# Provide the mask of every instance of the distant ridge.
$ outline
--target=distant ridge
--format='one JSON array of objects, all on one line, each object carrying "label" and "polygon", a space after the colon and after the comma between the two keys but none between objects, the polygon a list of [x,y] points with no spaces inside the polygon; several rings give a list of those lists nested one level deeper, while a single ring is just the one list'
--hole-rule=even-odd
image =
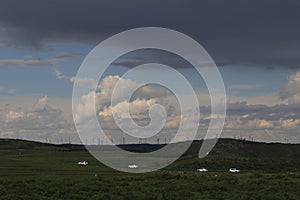
[{"label": "distant ridge", "polygon": [[53,144],[38,142],[25,140],[17,139],[0,139],[0,150],[11,149],[48,149],[57,148],[60,146],[58,145]]},{"label": "distant ridge", "polygon": [[[243,140],[227,139],[219,139],[219,140],[214,148],[210,153],[210,155],[224,155],[244,157],[265,158],[289,158],[300,159],[300,144],[293,144],[271,143],[255,142]],[[85,150],[85,146],[80,144],[53,144],[38,142],[16,139],[0,139],[0,150],[10,150],[14,149],[33,150],[43,149],[48,150],[68,151],[77,150]],[[165,144],[146,144],[127,144],[117,145],[122,149],[135,152],[147,152],[154,151],[161,148],[165,146]],[[190,147],[183,156],[192,157],[197,157],[200,148],[203,141],[194,141]],[[179,145],[183,143],[181,142],[179,143],[173,143],[169,145]],[[112,146],[105,145],[108,150]],[[96,147],[96,145],[90,145],[90,147]]]}]

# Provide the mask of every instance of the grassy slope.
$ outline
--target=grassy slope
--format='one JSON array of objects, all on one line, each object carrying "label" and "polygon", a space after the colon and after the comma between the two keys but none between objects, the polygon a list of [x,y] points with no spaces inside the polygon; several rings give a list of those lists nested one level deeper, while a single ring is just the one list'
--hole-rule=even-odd
[{"label": "grassy slope", "polygon": [[[131,174],[118,172],[101,165],[82,148],[51,145],[24,141],[6,140],[0,140],[0,199],[181,199],[185,197],[191,199],[299,199],[300,173],[300,165],[298,161],[299,145],[265,144],[228,140],[221,140],[211,154],[204,159],[191,158],[178,161],[168,168],[192,168],[203,166],[218,169],[226,169],[232,165],[245,169],[255,169],[262,168],[264,173],[243,173],[239,174],[219,173],[209,173],[203,174],[192,171],[179,172],[175,171],[161,171],[144,174]],[[186,157],[196,156],[200,142],[195,142],[187,152]],[[78,160],[87,160],[92,164],[85,167],[76,165]],[[280,166],[289,166],[285,172]]]},{"label": "grassy slope", "polygon": [[[296,159],[300,158],[300,144],[292,144],[270,143],[265,143],[246,141],[242,140],[224,139],[220,139],[210,154],[215,155],[220,155],[224,156],[229,155],[233,155],[242,157],[261,158],[274,158],[291,159],[295,158]],[[202,141],[195,141],[187,153],[196,156],[201,145]]]}]

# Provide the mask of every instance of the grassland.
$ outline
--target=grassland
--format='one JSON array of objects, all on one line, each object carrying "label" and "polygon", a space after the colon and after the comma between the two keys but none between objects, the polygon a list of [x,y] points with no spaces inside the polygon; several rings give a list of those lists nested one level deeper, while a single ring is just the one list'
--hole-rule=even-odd
[{"label": "grassland", "polygon": [[[199,159],[195,157],[200,146],[201,142],[195,142],[183,157],[165,169],[155,172],[143,174],[134,174],[118,172],[103,165],[96,160],[83,148],[65,145],[60,146],[13,140],[0,140],[0,199],[131,199],[250,199],[273,199],[300,199],[300,145],[268,144],[229,140],[221,140],[209,156],[203,159]],[[232,174],[227,172],[229,167],[236,167],[243,170],[241,174]],[[207,167],[212,172],[206,173],[199,173],[194,170],[200,167]],[[82,160],[90,162],[89,166],[79,166],[75,163]]]}]

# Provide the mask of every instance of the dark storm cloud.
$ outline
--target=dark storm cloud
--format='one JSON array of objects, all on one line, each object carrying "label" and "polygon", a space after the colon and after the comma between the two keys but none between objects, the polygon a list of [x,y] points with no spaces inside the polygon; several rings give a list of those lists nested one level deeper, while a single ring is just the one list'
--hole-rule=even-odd
[{"label": "dark storm cloud", "polygon": [[72,58],[82,56],[82,54],[73,53],[75,54],[67,53],[63,53],[65,54],[61,54],[49,59],[33,58],[30,55],[29,58],[17,59],[0,59],[0,66],[11,67],[22,67],[27,66],[34,67],[57,66],[57,64],[58,64]]},{"label": "dark storm cloud", "polygon": [[[112,65],[125,67],[130,68],[140,65],[148,63],[158,63],[162,64],[176,68],[189,68],[193,67],[190,63],[181,57],[173,53],[161,50],[151,49],[141,49],[143,50],[139,50],[131,52],[130,52],[120,57],[114,62],[113,61]],[[224,66],[232,64],[235,64],[229,62],[223,61],[220,61],[216,62],[217,66]],[[202,62],[204,63],[200,63],[197,67],[209,66],[212,63]]]},{"label": "dark storm cloud", "polygon": [[37,0],[9,0],[1,1],[0,12],[0,43],[15,47],[28,47],[41,48],[50,44],[62,42],[81,43],[95,45],[108,36],[128,29],[147,26],[156,26],[174,29],[184,33],[194,38],[208,51],[215,61],[229,63],[238,65],[261,66],[272,68],[278,66],[299,68],[300,55],[300,25],[300,2],[296,0],[271,0],[267,1],[257,0],[248,0],[244,1],[234,0],[221,1],[217,0],[203,1],[198,0],[184,1],[177,0],[153,1],[128,0],[92,1],[74,0],[70,1],[54,0],[43,1]]},{"label": "dark storm cloud", "polygon": [[58,55],[53,58],[58,59],[67,59],[76,57],[85,56],[83,54],[79,53],[63,53],[65,54]]}]

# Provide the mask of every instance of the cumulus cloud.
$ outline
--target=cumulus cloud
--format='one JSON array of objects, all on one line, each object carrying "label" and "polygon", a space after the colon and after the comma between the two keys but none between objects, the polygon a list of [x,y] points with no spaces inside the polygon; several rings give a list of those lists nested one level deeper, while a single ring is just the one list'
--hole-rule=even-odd
[{"label": "cumulus cloud", "polygon": [[297,72],[293,74],[288,78],[288,82],[286,87],[280,92],[280,97],[285,100],[286,99],[290,100],[292,102],[300,102],[300,70],[297,71]]},{"label": "cumulus cloud", "polygon": [[6,117],[5,122],[8,123],[18,119],[22,119],[25,115],[25,113],[23,112],[13,111],[9,111],[6,115]]},{"label": "cumulus cloud", "polygon": [[[222,137],[232,137],[234,136],[240,138],[254,138],[258,140],[270,142],[271,141],[279,141],[283,142],[285,137],[289,139],[290,142],[300,142],[300,133],[299,131],[300,125],[299,121],[300,117],[300,103],[286,104],[265,105],[259,104],[250,104],[244,101],[240,102],[228,103],[226,120],[222,135]],[[202,117],[202,121],[200,121],[200,127],[207,127],[207,125],[211,116],[209,112],[209,106],[204,106],[200,108]]]},{"label": "cumulus cloud", "polygon": [[[135,125],[146,126],[150,123],[150,119],[149,112],[152,107],[157,104],[161,105],[165,109],[166,113],[160,109],[153,113],[152,120],[156,121],[167,114],[167,118],[165,126],[161,133],[165,133],[169,132],[172,136],[171,130],[177,127],[180,121],[178,117],[178,103],[165,88],[160,88],[155,85],[146,85],[141,87],[136,90],[128,101],[126,98],[128,94],[133,88],[137,88],[140,84],[129,79],[124,79],[118,76],[107,76],[99,83],[97,92],[93,91],[82,97],[76,107],[75,121],[79,123],[84,122],[88,124],[95,110],[102,128],[106,131],[108,131],[108,135],[115,140],[123,134],[120,128],[128,130],[130,129],[131,133],[139,132]],[[111,104],[112,95],[116,85],[119,81],[119,90],[115,97],[114,104]],[[114,119],[112,113],[116,114]],[[114,133],[119,130],[119,134]],[[129,113],[126,112],[129,107]],[[115,118],[119,124],[116,124]],[[148,132],[151,131],[149,128]],[[94,105],[94,100],[96,104]]]},{"label": "cumulus cloud", "polygon": [[268,121],[264,119],[252,119],[254,120],[249,120],[246,125],[246,128],[251,129],[264,129],[273,128],[274,126],[272,122],[270,121]]},{"label": "cumulus cloud", "polygon": [[63,75],[61,71],[57,69],[54,69],[55,75],[58,79],[65,79],[68,78],[64,75]]},{"label": "cumulus cloud", "polygon": [[[149,108],[155,104],[159,104],[163,106],[167,112],[168,118],[164,127],[164,133],[170,134],[170,136],[175,134],[180,123],[184,119],[189,120],[192,113],[180,113],[178,104],[176,97],[167,92],[163,87],[161,92],[154,86],[149,85],[139,89],[128,102],[124,98],[130,89],[136,87],[137,83],[133,81],[120,78],[119,76],[106,76],[100,83],[96,92],[92,92],[82,97],[81,101],[78,105],[78,119],[82,120],[87,119],[93,115],[94,107],[99,118],[100,123],[105,130],[116,133],[119,130],[112,116],[112,110],[116,113],[117,119],[125,120],[124,126],[130,127],[131,125],[127,123],[127,119],[132,118],[137,124],[145,126],[149,121]],[[277,104],[273,105],[255,104],[251,104],[246,101],[238,102],[228,103],[226,121],[222,137],[231,137],[235,136],[242,137],[254,137],[259,140],[271,141],[280,141],[284,135],[290,134],[291,137],[297,138],[299,134],[300,105],[296,103],[290,104]],[[200,122],[189,122],[192,124],[197,123],[199,126],[199,134],[200,138],[205,134],[211,119],[221,117],[217,115],[211,116],[210,105],[200,107],[201,114],[201,118]],[[113,106],[110,101],[113,89],[118,81],[122,81],[122,92],[117,96],[117,100]],[[130,116],[125,112],[128,107],[130,108]],[[198,93],[199,100],[203,99],[202,95]],[[96,105],[93,105],[93,99],[95,99]],[[188,95],[186,99],[188,102]]]},{"label": "cumulus cloud", "polygon": [[85,87],[89,86],[93,87],[93,88],[97,86],[97,80],[92,79],[88,78],[78,78],[74,76],[70,76],[70,77],[62,73],[59,69],[55,68],[54,71],[56,78],[60,79],[64,79],[69,81],[70,83],[74,84],[76,82],[77,85],[81,87]]},{"label": "cumulus cloud", "polygon": [[[81,117],[78,116],[78,119],[83,119],[92,115],[93,106],[96,106],[96,109],[99,113],[101,110],[101,116],[108,116],[110,112],[108,109],[111,109],[111,100],[114,89],[118,81],[120,81],[118,93],[115,96],[115,105],[113,105],[113,109],[119,109],[123,106],[128,105],[124,103],[128,100],[126,98],[128,94],[132,89],[137,87],[140,84],[128,79],[123,79],[118,76],[110,76],[112,75],[106,77],[102,80],[98,86],[98,91],[93,91],[86,95],[81,98],[81,102],[78,106],[78,114],[83,116]],[[158,86],[147,85],[138,89],[133,95],[131,99],[133,106],[130,106],[133,112],[136,110],[138,110],[148,103],[157,101],[154,98],[160,98],[161,100],[170,93],[163,88],[159,88]],[[96,105],[93,105],[93,99],[95,99]]]},{"label": "cumulus cloud", "polygon": [[[131,102],[124,102],[126,101],[121,102],[114,106],[106,108],[102,111],[99,112],[99,116],[104,117],[111,117],[113,112],[115,113],[118,118],[124,118],[122,119],[131,118],[135,118],[139,119],[140,117],[143,113],[147,113],[151,107],[152,106],[156,103],[156,100],[154,99],[144,100],[146,99],[137,99]],[[127,113],[126,111],[128,107],[130,109],[130,113]]]},{"label": "cumulus cloud", "polygon": [[299,128],[300,122],[300,120],[298,119],[280,119],[279,122],[279,126],[283,128],[284,129],[295,129]]},{"label": "cumulus cloud", "polygon": [[68,77],[64,77],[64,78],[69,80],[70,82],[74,84],[75,83],[79,85],[77,86],[83,87],[92,86],[90,87],[95,88],[97,85],[97,81],[93,79],[87,78],[78,78],[73,76],[69,78]]},{"label": "cumulus cloud", "polygon": [[[76,119],[82,119],[90,117],[92,114],[93,106],[96,106],[97,110],[99,111],[109,107],[112,104],[111,99],[115,86],[119,81],[118,88],[118,93],[115,94],[114,98],[116,104],[121,103],[128,100],[126,98],[129,92],[136,88],[141,84],[136,82],[129,79],[123,79],[119,76],[115,76],[109,75],[104,78],[97,86],[97,91],[92,91],[86,95],[81,98],[81,102],[78,106],[78,115]],[[156,98],[162,100],[171,93],[165,89],[165,88],[153,85],[146,85],[139,88],[132,94],[131,101],[139,99],[145,99],[147,100]],[[88,80],[79,79],[79,84],[83,86],[91,84],[96,84],[94,81]],[[67,77],[59,73],[57,73],[61,76]],[[71,77],[70,80],[73,81],[74,77]],[[135,109],[133,105],[132,107],[133,111]],[[95,105],[93,105],[94,100],[95,98]]]},{"label": "cumulus cloud", "polygon": [[16,110],[12,109],[5,110],[0,113],[4,116],[4,122],[0,128],[0,137],[9,137],[22,138],[36,140],[41,140],[45,141],[45,138],[51,138],[53,142],[62,134],[65,136],[69,134],[74,134],[75,132],[74,126],[71,120],[67,118],[61,110],[52,107],[49,103],[49,99],[47,96],[40,97],[32,108],[22,109],[20,108]]},{"label": "cumulus cloud", "polygon": [[[138,89],[133,95],[129,102],[125,101],[125,98],[131,89],[136,87],[140,84],[128,79],[124,79],[118,76],[107,76],[101,80],[99,84],[94,82],[97,87],[97,91],[92,91],[81,97],[80,101],[76,106],[76,111],[75,120],[86,122],[91,118],[93,114],[96,114],[101,125],[114,139],[122,137],[123,133],[118,128],[112,117],[112,111],[117,112],[117,117],[126,120],[131,118],[138,124],[143,126],[149,124],[149,110],[153,105],[158,104],[162,105],[168,114],[168,118],[164,127],[163,133],[171,136],[175,134],[181,120],[189,120],[189,113],[180,113],[178,103],[175,98],[167,89],[153,85],[147,85]],[[300,104],[293,98],[300,93],[298,89],[300,72],[295,72],[289,79],[287,86],[281,94],[285,98],[294,99],[291,104],[282,104],[268,105],[251,103],[244,101],[228,103],[226,122],[222,137],[230,137],[234,136],[245,137],[254,137],[259,140],[272,141],[279,141],[289,133],[289,137],[299,138],[300,114]],[[49,105],[49,97],[43,96],[36,102],[31,110],[13,109],[5,111],[1,110],[1,121],[5,122],[1,129],[1,135],[29,135],[31,133],[40,137],[44,134],[44,136],[54,132],[58,134],[70,134],[75,132],[73,123],[71,118],[67,119],[63,116],[63,112]],[[211,117],[210,106],[200,106],[201,118],[200,122],[195,122],[191,121],[191,126],[195,123],[199,124],[199,132],[204,133],[211,119],[220,117],[217,115]],[[120,93],[116,94],[117,100],[111,106],[111,98],[114,88],[118,81],[120,81]],[[54,71],[58,79],[65,79],[71,82],[75,78],[66,76],[58,70]],[[130,108],[130,116],[123,111],[128,107]],[[204,98],[201,94],[198,94],[199,101]],[[87,80],[83,85],[90,84]],[[190,98],[186,97],[187,102]],[[130,124],[124,124],[130,127]]]},{"label": "cumulus cloud", "polygon": [[48,100],[48,96],[43,96],[45,97],[41,97],[40,100],[39,98],[36,104],[35,105],[35,110],[38,111],[42,111],[50,107],[48,105],[49,98]]},{"label": "cumulus cloud", "polygon": [[84,121],[88,119],[93,116],[96,104],[95,106],[94,102],[98,102],[99,101],[94,101],[94,99],[97,99],[98,94],[97,94],[94,92],[90,92],[90,93],[81,97],[81,99],[80,103],[76,105],[76,112],[74,118],[75,121],[79,122]]}]

